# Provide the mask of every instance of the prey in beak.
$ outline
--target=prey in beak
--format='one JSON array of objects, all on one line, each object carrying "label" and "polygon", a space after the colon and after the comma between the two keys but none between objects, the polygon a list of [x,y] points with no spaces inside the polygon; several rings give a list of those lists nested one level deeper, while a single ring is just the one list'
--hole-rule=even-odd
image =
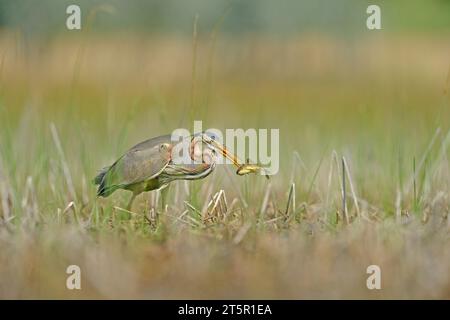
[{"label": "prey in beak", "polygon": [[[240,176],[252,173],[257,173],[264,172],[264,168],[256,164],[250,164],[249,160],[241,164],[237,157],[229,151],[221,144],[214,139],[203,133],[202,137],[203,141],[219,150],[224,157],[228,159],[238,168],[236,174]],[[268,180],[269,176],[266,174],[264,174]]]}]

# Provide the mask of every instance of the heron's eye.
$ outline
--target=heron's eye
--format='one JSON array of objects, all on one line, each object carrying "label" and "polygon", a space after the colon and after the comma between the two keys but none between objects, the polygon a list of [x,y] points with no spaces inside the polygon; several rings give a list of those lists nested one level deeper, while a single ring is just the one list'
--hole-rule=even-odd
[{"label": "heron's eye", "polygon": [[166,144],[161,144],[160,147],[160,151],[164,151],[168,149],[168,145]]}]

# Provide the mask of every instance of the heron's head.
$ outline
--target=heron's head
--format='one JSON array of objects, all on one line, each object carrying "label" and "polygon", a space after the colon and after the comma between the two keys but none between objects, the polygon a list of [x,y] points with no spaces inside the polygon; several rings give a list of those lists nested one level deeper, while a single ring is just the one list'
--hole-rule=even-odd
[{"label": "heron's head", "polygon": [[216,163],[217,157],[217,153],[216,148],[213,143],[215,139],[214,135],[207,133],[203,132],[203,133],[193,135],[191,139],[190,148],[190,155],[191,159],[198,163],[202,163],[211,164]]}]

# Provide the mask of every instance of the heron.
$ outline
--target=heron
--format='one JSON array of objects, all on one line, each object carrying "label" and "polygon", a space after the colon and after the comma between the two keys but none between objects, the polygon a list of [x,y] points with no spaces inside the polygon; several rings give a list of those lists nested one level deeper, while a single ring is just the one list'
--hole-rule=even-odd
[{"label": "heron", "polygon": [[[173,135],[164,135],[149,139],[137,144],[130,149],[111,165],[101,169],[99,173],[94,179],[94,183],[98,185],[97,196],[102,197],[108,197],[117,190],[122,189],[131,191],[132,195],[126,209],[130,211],[135,198],[143,192],[154,190],[163,190],[174,180],[196,180],[205,178],[213,172],[216,166],[218,152],[231,161],[238,169],[242,168],[237,157],[231,153],[220,143],[216,139],[214,135],[205,132],[187,137],[184,141],[173,141]],[[175,160],[175,144],[187,142],[189,155],[192,163],[180,163]],[[164,207],[164,194],[161,202]]]}]

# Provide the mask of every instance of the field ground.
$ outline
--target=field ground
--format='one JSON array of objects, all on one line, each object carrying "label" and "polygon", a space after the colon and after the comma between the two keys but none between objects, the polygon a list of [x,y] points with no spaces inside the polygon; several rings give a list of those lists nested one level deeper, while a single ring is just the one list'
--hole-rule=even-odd
[{"label": "field ground", "polygon": [[[0,39],[0,298],[438,298],[450,299],[450,160],[449,42],[442,37],[426,37],[405,35],[375,36],[362,39],[332,38],[316,34],[290,39],[247,37],[218,39],[213,47],[209,37],[199,37],[195,56],[190,39],[172,37],[144,39],[120,36],[54,39],[45,44],[26,41],[19,33],[2,33]],[[208,128],[280,128],[280,173],[268,180],[258,176],[238,177],[232,168],[221,167],[204,181],[171,184],[167,208],[161,208],[157,191],[139,196],[131,213],[124,210],[129,194],[120,190],[107,199],[97,199],[91,180],[100,168],[109,164],[135,143],[182,126],[191,129],[193,119],[202,119]],[[74,263],[82,268],[82,290],[66,290],[66,267]],[[368,290],[366,268],[374,263],[382,269],[382,290]],[[346,162],[346,193],[347,215],[342,209],[342,157]]]}]

